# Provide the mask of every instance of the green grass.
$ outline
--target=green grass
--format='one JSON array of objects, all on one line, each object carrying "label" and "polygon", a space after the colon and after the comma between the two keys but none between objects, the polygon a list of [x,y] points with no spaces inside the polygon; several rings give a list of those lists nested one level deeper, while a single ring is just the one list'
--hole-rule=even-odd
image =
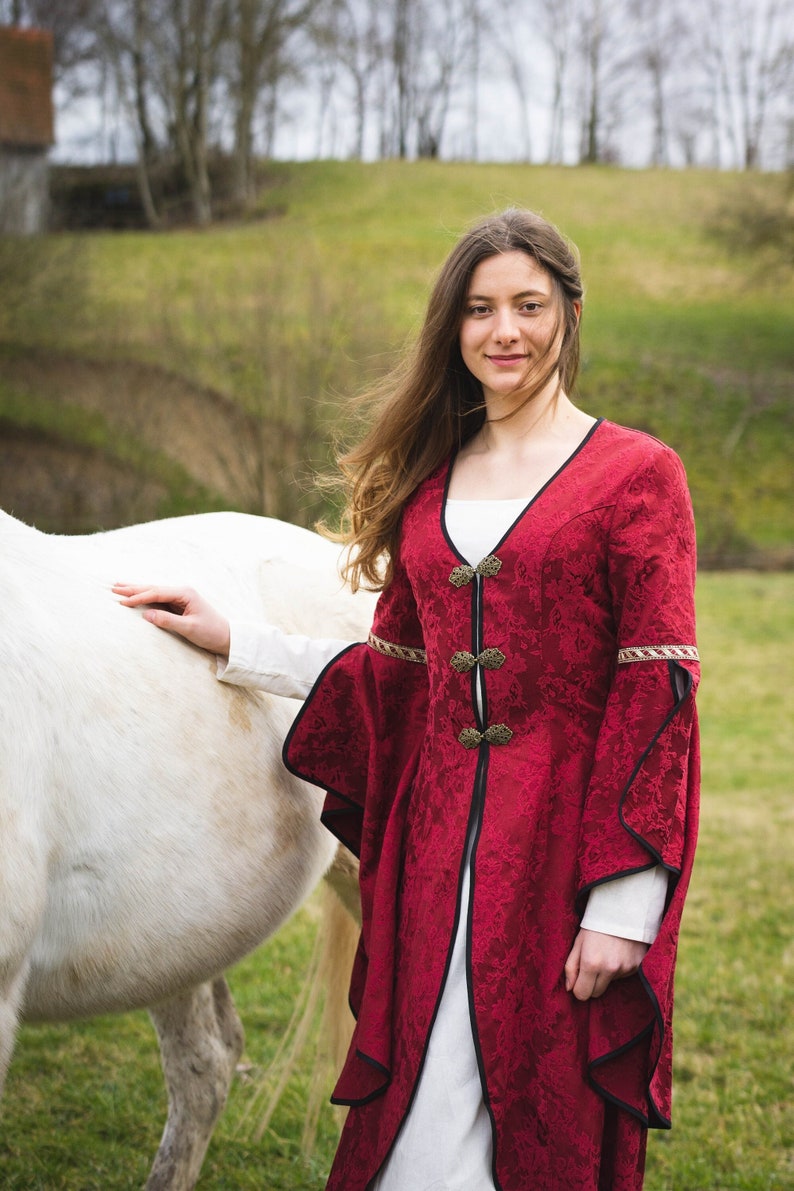
[{"label": "green grass", "polygon": [[794,1103],[791,1056],[794,1051],[794,1007],[791,923],[794,912],[793,819],[790,782],[794,711],[791,693],[791,648],[794,641],[794,579],[787,575],[704,575],[699,581],[699,631],[704,677],[699,696],[703,754],[703,801],[699,852],[685,917],[677,984],[674,1131],[651,1138],[648,1185],[649,1191],[756,1191],[794,1187]]},{"label": "green grass", "polygon": [[[132,1191],[143,1186],[165,1122],[166,1100],[155,1037],[147,1015],[138,1011],[121,1017],[105,1017],[77,1024],[25,1027],[21,1031],[6,1093],[0,1139],[0,1185],[4,1191]],[[253,1125],[239,1126],[253,1095],[256,1080],[272,1058],[287,1025],[309,958],[317,917],[311,908],[301,911],[275,938],[231,973],[230,982],[246,1031],[245,1073],[237,1076],[226,1112],[215,1132],[198,1187],[204,1189],[269,1188],[308,1191],[323,1187],[335,1142],[336,1126],[330,1106],[321,1115],[317,1157],[307,1161],[301,1154],[299,1141],[308,1083],[308,1062],[289,1087],[261,1143],[253,1140]]]},{"label": "green grass", "polygon": [[[449,247],[474,217],[512,203],[534,207],[559,224],[581,249],[586,287],[580,403],[591,412],[646,429],[670,442],[682,455],[691,479],[704,561],[711,565],[734,561],[791,564],[794,516],[787,445],[794,430],[794,276],[765,268],[714,239],[706,229],[716,211],[747,184],[742,176],[704,171],[649,171],[421,162],[315,163],[268,165],[265,185],[252,219],[199,232],[103,233],[51,238],[30,246],[0,244],[0,283],[10,298],[0,310],[0,341],[28,353],[53,350],[97,360],[150,362],[232,397],[258,415],[326,437],[340,421],[340,403],[391,361],[421,320],[429,284]],[[761,176],[754,185],[773,188],[778,180]],[[108,418],[112,420],[113,394],[108,392]]]},{"label": "green grass", "polygon": [[[791,1060],[794,1049],[794,952],[791,935],[794,900],[793,813],[790,786],[791,740],[794,736],[790,660],[794,637],[794,575],[704,574],[698,582],[699,635],[704,675],[698,698],[702,731],[704,781],[700,847],[684,923],[677,980],[676,1059],[673,1131],[650,1135],[646,1191],[783,1191],[794,1188],[794,1101]],[[144,1013],[74,1025],[22,1028],[10,1075],[0,1145],[0,1186],[9,1191],[130,1191],[142,1185],[162,1127],[166,1107],[153,1034]],[[329,1109],[323,1114],[317,1157],[307,1165],[298,1152],[308,1073],[303,1069],[260,1143],[237,1129],[252,1094],[250,1076],[236,1080],[229,1105],[213,1139],[199,1185],[200,1191],[313,1191],[322,1187],[333,1150],[334,1122]],[[247,1032],[246,1060],[258,1073],[273,1053],[286,1024],[309,955],[316,919],[311,910],[301,912],[272,940],[232,972],[230,980]]]}]

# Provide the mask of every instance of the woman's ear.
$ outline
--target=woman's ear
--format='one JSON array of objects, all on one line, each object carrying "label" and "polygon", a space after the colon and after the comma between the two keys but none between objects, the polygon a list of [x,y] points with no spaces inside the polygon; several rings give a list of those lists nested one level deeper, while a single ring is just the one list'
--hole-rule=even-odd
[{"label": "woman's ear", "polygon": [[577,327],[580,321],[582,309],[582,301],[576,300],[572,303],[575,314]]}]

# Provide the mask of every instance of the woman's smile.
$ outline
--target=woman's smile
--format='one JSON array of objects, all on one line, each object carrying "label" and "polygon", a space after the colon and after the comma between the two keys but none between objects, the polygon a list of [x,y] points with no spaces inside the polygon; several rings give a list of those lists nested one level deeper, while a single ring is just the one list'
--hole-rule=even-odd
[{"label": "woman's smile", "polygon": [[501,367],[506,367],[514,365],[518,363],[522,363],[527,357],[523,354],[501,355],[496,355],[492,354],[487,356],[491,363]]},{"label": "woman's smile", "polygon": [[524,251],[512,251],[494,255],[481,261],[473,271],[459,333],[460,348],[464,364],[481,384],[485,402],[521,396],[547,355],[558,331],[558,302],[551,275]]}]

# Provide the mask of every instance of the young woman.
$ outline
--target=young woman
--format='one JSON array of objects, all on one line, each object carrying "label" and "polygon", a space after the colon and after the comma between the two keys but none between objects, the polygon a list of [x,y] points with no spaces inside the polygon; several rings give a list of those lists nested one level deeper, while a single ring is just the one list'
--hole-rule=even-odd
[{"label": "young woman", "polygon": [[694,532],[685,476],[676,455],[656,439],[583,414],[570,400],[577,375],[582,288],[576,257],[556,229],[533,213],[512,209],[478,225],[460,240],[441,270],[414,353],[380,391],[380,410],[369,435],[341,461],[348,483],[349,579],[382,590],[366,645],[287,638],[267,626],[231,625],[193,592],[118,586],[124,602],[171,604],[172,611],[148,610],[147,618],[220,655],[220,677],[306,699],[283,750],[287,767],[327,791],[323,821],[359,857],[363,928],[350,988],[356,1032],[333,1098],[351,1106],[328,1186],[336,1191],[632,1191],[642,1186],[647,1126],[669,1128],[673,972],[680,917],[696,843],[698,764],[694,693],[698,676],[693,617]]}]

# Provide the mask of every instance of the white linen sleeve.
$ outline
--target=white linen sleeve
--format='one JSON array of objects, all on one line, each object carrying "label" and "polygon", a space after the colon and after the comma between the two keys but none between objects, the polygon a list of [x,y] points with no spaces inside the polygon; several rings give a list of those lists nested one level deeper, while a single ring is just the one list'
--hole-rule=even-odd
[{"label": "white linen sleeve", "polygon": [[655,867],[605,882],[591,890],[581,925],[584,929],[650,944],[656,939],[664,910],[668,881],[667,871],[659,864]]},{"label": "white linen sleeve", "polygon": [[264,623],[232,622],[230,626],[230,650],[228,659],[218,657],[216,675],[222,681],[290,698],[305,699],[319,675],[332,658],[353,643],[336,639],[312,638],[296,634],[286,634],[275,626]]}]

